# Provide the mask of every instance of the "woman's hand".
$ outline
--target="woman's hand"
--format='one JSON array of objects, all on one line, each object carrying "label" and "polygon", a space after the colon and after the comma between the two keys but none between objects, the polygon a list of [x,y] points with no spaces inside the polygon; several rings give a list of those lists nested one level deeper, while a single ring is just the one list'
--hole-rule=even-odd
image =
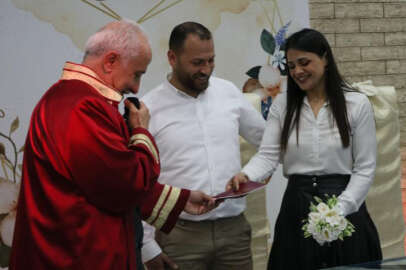
[{"label": "woman's hand", "polygon": [[249,180],[248,176],[241,172],[230,179],[226,186],[226,191],[232,190],[237,191],[239,190],[239,187],[240,183],[245,183],[249,181]]}]

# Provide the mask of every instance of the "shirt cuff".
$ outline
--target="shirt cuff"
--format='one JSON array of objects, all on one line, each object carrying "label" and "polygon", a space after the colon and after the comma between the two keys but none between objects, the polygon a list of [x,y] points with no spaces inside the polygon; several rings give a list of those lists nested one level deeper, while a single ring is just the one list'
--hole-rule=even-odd
[{"label": "shirt cuff", "polygon": [[358,210],[356,206],[357,205],[355,205],[349,201],[345,200],[346,199],[341,197],[343,196],[339,196],[338,199],[337,205],[339,210],[339,214],[345,217],[350,214],[355,212]]},{"label": "shirt cuff", "polygon": [[260,176],[254,174],[256,173],[252,171],[251,172],[249,168],[245,168],[245,167],[240,171],[244,174],[245,174],[250,181],[258,182],[262,182],[260,181],[263,180]]},{"label": "shirt cuff", "polygon": [[144,243],[143,247],[142,248],[142,262],[145,263],[149,261],[159,255],[162,251],[157,242],[153,240],[154,241],[149,241],[148,243]]}]

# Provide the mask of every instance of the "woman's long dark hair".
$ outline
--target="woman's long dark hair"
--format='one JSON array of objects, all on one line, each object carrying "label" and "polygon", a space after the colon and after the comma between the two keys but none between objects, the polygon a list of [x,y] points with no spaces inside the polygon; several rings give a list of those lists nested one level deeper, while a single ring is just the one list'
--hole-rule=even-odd
[{"label": "woman's long dark hair", "polygon": [[[285,47],[286,53],[290,49],[294,49],[302,51],[309,52],[316,54],[320,57],[326,57],[327,63],[325,71],[325,82],[326,98],[328,102],[334,119],[339,131],[343,147],[348,147],[350,142],[350,132],[351,128],[348,119],[346,103],[344,95],[344,88],[349,88],[348,84],[344,81],[339,72],[333,56],[331,48],[326,39],[320,32],[312,29],[304,29],[293,34],[286,40]],[[296,136],[297,144],[299,144],[299,133],[300,113],[306,93],[300,89],[288,72],[287,95],[287,101],[286,116],[282,130],[280,141],[282,153],[286,151],[289,137],[293,128],[296,126]]]}]

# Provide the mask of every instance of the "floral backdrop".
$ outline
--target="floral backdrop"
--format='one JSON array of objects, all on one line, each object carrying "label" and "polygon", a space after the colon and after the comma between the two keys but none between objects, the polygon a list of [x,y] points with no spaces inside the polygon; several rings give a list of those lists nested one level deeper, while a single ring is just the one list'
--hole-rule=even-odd
[{"label": "floral backdrop", "polygon": [[[13,138],[13,133],[16,132],[19,127],[19,119],[17,116],[12,122],[7,132],[0,131],[0,137],[3,142],[0,142],[0,163],[2,175],[0,178],[0,267],[7,266],[11,246],[16,213],[17,200],[19,189],[19,183],[21,176],[22,165],[18,164],[19,160],[18,157],[24,151],[23,146],[19,148]],[[0,110],[0,121],[4,119],[6,114],[3,110]],[[10,151],[6,151],[8,146]]]}]

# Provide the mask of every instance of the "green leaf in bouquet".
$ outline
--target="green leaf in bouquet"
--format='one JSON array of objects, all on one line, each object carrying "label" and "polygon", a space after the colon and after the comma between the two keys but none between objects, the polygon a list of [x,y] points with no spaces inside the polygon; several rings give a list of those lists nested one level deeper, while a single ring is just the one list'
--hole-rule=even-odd
[{"label": "green leaf in bouquet", "polygon": [[264,28],[261,34],[260,40],[262,48],[268,53],[272,55],[274,53],[275,49],[275,40],[271,33],[265,29]]},{"label": "green leaf in bouquet", "polygon": [[323,202],[318,196],[314,196],[315,201],[318,203],[322,203]]},{"label": "green leaf in bouquet", "polygon": [[11,134],[18,129],[19,125],[19,119],[17,116],[13,121],[10,127],[10,131],[9,134]]},{"label": "green leaf in bouquet", "polygon": [[330,198],[327,200],[327,204],[330,209],[332,209],[335,205],[336,204],[332,198]]},{"label": "green leaf in bouquet", "polygon": [[310,212],[318,212],[317,207],[312,203],[314,202],[311,202],[309,208]]},{"label": "green leaf in bouquet", "polygon": [[331,208],[335,206],[337,204],[338,200],[336,196],[334,194],[330,199],[329,197],[329,202],[331,206]]}]

